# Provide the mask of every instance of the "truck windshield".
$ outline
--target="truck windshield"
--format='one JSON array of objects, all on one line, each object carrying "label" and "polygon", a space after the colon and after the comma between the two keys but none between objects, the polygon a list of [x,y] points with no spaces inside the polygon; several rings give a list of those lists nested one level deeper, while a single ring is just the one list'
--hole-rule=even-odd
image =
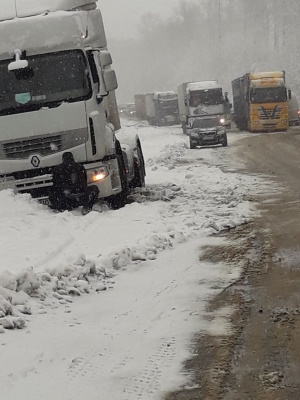
[{"label": "truck windshield", "polygon": [[214,128],[221,125],[219,118],[208,118],[210,119],[202,118],[197,118],[199,119],[195,119],[192,126],[192,129],[201,129]]},{"label": "truck windshield", "polygon": [[91,91],[87,71],[87,67],[83,53],[76,50],[31,56],[27,57],[29,67],[13,71],[8,71],[8,64],[13,60],[0,61],[0,115],[3,115],[37,110],[42,107],[50,107],[57,106],[63,102],[71,102],[83,100],[89,98]]},{"label": "truck windshield", "polygon": [[251,103],[274,103],[283,102],[287,101],[287,97],[286,88],[284,87],[273,87],[271,88],[254,88],[250,89],[250,99]]},{"label": "truck windshield", "polygon": [[168,100],[160,101],[158,102],[160,110],[161,109],[174,109],[178,108],[178,100],[176,99],[170,99],[172,100]]},{"label": "truck windshield", "polygon": [[197,107],[202,104],[209,105],[214,105],[223,104],[224,100],[222,94],[222,90],[221,88],[219,89],[213,89],[197,91],[191,91],[190,94],[190,98],[189,105],[192,107]]}]

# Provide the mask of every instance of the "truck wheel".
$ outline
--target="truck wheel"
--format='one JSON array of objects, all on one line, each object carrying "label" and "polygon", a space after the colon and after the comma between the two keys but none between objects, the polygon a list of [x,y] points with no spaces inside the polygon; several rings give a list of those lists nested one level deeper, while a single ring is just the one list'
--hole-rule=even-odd
[{"label": "truck wheel", "polygon": [[117,155],[117,159],[118,163],[120,178],[122,187],[122,191],[116,195],[110,196],[107,200],[110,205],[112,209],[117,209],[121,208],[125,206],[127,202],[128,190],[127,180],[126,169],[124,161],[122,155]]},{"label": "truck wheel", "polygon": [[190,144],[190,149],[196,149],[196,143],[191,140],[191,136],[189,140]]},{"label": "truck wheel", "polygon": [[142,151],[140,147],[137,148],[137,153],[138,157],[135,161],[134,170],[134,177],[130,185],[131,188],[141,187],[145,187],[145,170],[144,159],[142,153]]}]

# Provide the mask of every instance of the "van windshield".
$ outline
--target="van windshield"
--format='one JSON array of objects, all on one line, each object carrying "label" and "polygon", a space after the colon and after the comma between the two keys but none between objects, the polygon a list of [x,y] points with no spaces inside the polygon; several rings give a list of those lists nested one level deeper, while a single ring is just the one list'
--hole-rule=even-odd
[{"label": "van windshield", "polygon": [[42,107],[52,107],[57,106],[63,102],[69,102],[80,101],[89,98],[91,91],[88,75],[86,62],[82,51],[73,50],[68,51],[45,54],[26,57],[28,64],[27,68],[11,71],[8,70],[8,65],[13,60],[8,60],[0,61],[0,115],[4,115],[37,110]]}]

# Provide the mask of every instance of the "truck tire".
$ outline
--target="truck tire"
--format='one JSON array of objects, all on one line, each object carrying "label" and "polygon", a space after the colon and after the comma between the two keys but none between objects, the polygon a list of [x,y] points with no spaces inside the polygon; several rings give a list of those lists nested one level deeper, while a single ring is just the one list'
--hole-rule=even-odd
[{"label": "truck tire", "polygon": [[157,119],[157,126],[163,127],[161,126],[167,126],[167,123],[165,119],[163,118],[159,119]]},{"label": "truck tire", "polygon": [[145,167],[144,160],[142,152],[141,147],[137,147],[137,159],[135,160],[134,167],[134,177],[130,184],[131,189],[132,188],[141,187],[145,187]]},{"label": "truck tire", "polygon": [[115,195],[109,197],[107,200],[109,204],[112,209],[117,209],[121,208],[125,206],[127,202],[128,192],[127,178],[126,169],[124,161],[122,154],[117,154],[117,158],[122,189],[122,191],[121,192]]},{"label": "truck tire", "polygon": [[196,149],[196,144],[191,140],[191,136],[189,139],[190,149]]}]

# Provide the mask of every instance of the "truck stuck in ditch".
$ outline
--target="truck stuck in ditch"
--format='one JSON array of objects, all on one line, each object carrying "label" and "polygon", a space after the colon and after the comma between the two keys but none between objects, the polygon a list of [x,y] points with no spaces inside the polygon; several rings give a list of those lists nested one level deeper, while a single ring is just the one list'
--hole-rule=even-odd
[{"label": "truck stuck in ditch", "polygon": [[129,187],[145,185],[145,166],[141,143],[138,136],[126,137],[120,132],[120,123],[115,92],[117,88],[117,80],[108,48],[101,13],[96,7],[97,0],[5,0],[0,13],[0,32],[2,39],[0,45],[0,70],[1,74],[0,93],[0,189],[12,189],[17,193],[27,193],[45,204],[49,203],[48,196],[52,186],[52,169],[61,162],[63,152],[71,151],[76,161],[84,165],[87,172],[88,183],[97,185],[100,192],[99,197],[108,200],[116,207],[125,205]]}]

